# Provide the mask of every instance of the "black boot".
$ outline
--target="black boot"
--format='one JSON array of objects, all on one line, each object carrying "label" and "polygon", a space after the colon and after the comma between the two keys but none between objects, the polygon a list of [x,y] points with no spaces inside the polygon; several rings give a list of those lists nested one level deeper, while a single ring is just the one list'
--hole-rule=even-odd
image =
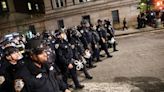
[{"label": "black boot", "polygon": [[99,58],[98,57],[96,62],[100,62],[103,61]]},{"label": "black boot", "polygon": [[92,58],[86,60],[88,60],[89,67],[87,68],[95,68],[96,66],[97,65],[93,65],[92,62]]},{"label": "black boot", "polygon": [[79,85],[74,87],[76,88],[74,89],[83,89],[84,87],[84,85]]},{"label": "black boot", "polygon": [[86,67],[86,66],[85,64],[83,69],[82,69],[84,73],[86,78],[88,79],[92,79],[94,77],[90,76],[90,75],[87,70]]},{"label": "black boot", "polygon": [[112,55],[108,55],[107,58],[112,58],[113,56]]},{"label": "black boot", "polygon": [[88,69],[89,68],[94,68],[98,66],[94,65],[89,65]]},{"label": "black boot", "polygon": [[87,75],[86,78],[89,79],[93,79],[93,77],[89,75]]}]

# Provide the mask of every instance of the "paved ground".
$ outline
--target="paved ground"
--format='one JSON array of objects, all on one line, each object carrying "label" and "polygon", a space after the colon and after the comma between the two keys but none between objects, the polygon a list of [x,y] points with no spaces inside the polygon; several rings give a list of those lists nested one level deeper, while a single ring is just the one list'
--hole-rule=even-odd
[{"label": "paved ground", "polygon": [[74,91],[77,92],[164,92],[164,30],[159,30],[161,31],[156,31],[134,34],[118,37],[117,40],[119,44],[118,47],[119,51],[118,52],[110,53],[115,57],[108,59],[106,59],[101,62],[97,63],[97,67],[88,71],[94,76],[94,80],[85,80],[81,74],[80,78],[82,82],[86,87],[82,90]]},{"label": "paved ground", "polygon": [[164,27],[162,26],[158,28],[154,28],[149,26],[144,27],[146,28],[137,29],[133,27],[129,27],[128,30],[122,31],[124,30],[119,29],[121,30],[115,30],[115,35],[118,36],[125,35],[138,33],[143,32],[147,32],[151,31],[164,29]]}]

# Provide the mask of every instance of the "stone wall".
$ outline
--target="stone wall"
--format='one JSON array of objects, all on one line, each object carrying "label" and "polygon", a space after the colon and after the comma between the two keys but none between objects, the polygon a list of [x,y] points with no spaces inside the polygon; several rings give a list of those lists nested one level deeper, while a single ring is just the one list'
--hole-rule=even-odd
[{"label": "stone wall", "polygon": [[[108,19],[112,20],[112,12],[113,10],[117,10],[119,11],[119,15],[120,23],[119,23],[113,26],[116,28],[118,28],[122,27],[122,21],[124,17],[126,17],[128,22],[129,26],[134,25],[136,25],[136,20],[138,13],[139,15],[139,10],[137,10],[138,4],[139,4],[139,0],[93,0],[89,2],[82,3],[76,2],[78,4],[72,5],[71,6],[70,0],[69,1],[69,6],[59,7],[61,8],[56,8],[52,7],[49,1],[50,0],[44,0],[45,2],[45,7],[46,13],[45,15],[37,16],[32,16],[28,15],[26,16],[22,15],[22,18],[19,13],[19,17],[17,16],[14,18],[20,18],[20,19],[13,20],[9,20],[5,22],[1,23],[0,26],[1,33],[3,33],[15,31],[19,30],[21,31],[28,30],[28,26],[30,25],[34,25],[37,31],[42,31],[46,29],[46,30],[53,31],[58,28],[58,20],[63,20],[66,27],[70,27],[74,26],[79,25],[82,18],[82,16],[89,15],[90,15],[91,22],[94,24],[96,24],[98,19]],[[21,19],[21,21],[17,21],[20,20]],[[24,18],[22,19],[23,16]]]}]

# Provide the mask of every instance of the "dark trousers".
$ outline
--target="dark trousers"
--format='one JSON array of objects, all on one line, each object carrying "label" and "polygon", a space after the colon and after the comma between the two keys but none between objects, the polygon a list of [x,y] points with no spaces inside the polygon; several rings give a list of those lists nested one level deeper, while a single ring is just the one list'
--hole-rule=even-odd
[{"label": "dark trousers", "polygon": [[117,50],[116,49],[116,42],[114,42],[113,45],[113,51]]},{"label": "dark trousers", "polygon": [[70,69],[67,70],[69,71],[64,71],[62,72],[63,76],[63,80],[67,85],[68,87],[68,83],[67,82],[69,74],[70,74],[71,77],[76,87],[80,85],[77,75],[75,65],[74,68]]},{"label": "dark trousers", "polygon": [[84,65],[84,68],[82,70],[84,73],[86,77],[90,76],[90,75],[87,70],[86,67],[85,63]]},{"label": "dark trousers", "polygon": [[93,51],[93,60],[95,57],[98,61],[99,60],[100,52],[99,48],[94,48]]},{"label": "dark trousers", "polygon": [[87,64],[89,65],[89,67],[93,66],[92,61],[92,57],[91,56],[88,60],[86,57]]},{"label": "dark trousers", "polygon": [[126,24],[123,25],[123,31],[126,27],[127,30],[128,28],[126,25]]},{"label": "dark trousers", "polygon": [[108,48],[106,43],[102,43],[101,45],[101,49],[104,50],[107,56],[111,56],[110,55],[108,51]]}]

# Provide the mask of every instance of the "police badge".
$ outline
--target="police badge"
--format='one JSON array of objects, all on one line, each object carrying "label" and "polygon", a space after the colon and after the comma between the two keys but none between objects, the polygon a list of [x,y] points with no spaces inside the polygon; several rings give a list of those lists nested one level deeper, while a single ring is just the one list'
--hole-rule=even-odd
[{"label": "police badge", "polygon": [[23,79],[16,79],[14,82],[14,87],[16,92],[21,92],[22,88],[23,90],[24,84]]},{"label": "police badge", "polygon": [[80,30],[80,34],[81,32],[83,35],[84,31],[85,30]]}]

